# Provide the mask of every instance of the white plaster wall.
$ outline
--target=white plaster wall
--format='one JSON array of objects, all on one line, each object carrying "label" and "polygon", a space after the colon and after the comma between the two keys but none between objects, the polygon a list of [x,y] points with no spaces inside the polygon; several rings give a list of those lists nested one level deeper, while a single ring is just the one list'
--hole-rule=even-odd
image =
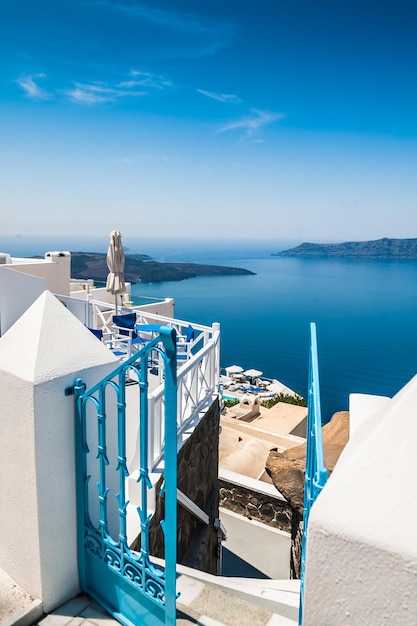
[{"label": "white plaster wall", "polygon": [[[36,572],[40,559],[39,536],[35,529],[38,524],[35,461],[35,450],[33,434],[33,388],[31,384],[5,372],[0,366],[0,396],[1,400],[0,429],[1,452],[0,459],[0,565],[2,569],[35,598],[41,598],[41,586]],[[0,338],[0,360],[3,355]]]},{"label": "white plaster wall", "polygon": [[27,309],[42,293],[46,287],[46,279],[32,276],[11,269],[11,266],[0,266],[0,336],[6,332]]},{"label": "white plaster wall", "polygon": [[[88,291],[86,290],[79,290],[71,292],[71,296],[85,299],[88,292],[92,299],[101,302],[112,305],[114,305],[115,301],[115,296],[109,292],[106,291],[105,287],[96,287]],[[129,299],[131,286],[130,283],[126,283],[126,294],[124,294],[123,299]],[[120,306],[120,296],[117,297],[118,306]]]},{"label": "white plaster wall", "polygon": [[44,259],[24,259],[12,258],[12,265],[8,267],[26,274],[46,279],[46,288],[53,293],[60,293],[68,296],[70,292],[70,270],[71,256],[69,252],[64,252],[47,252]]},{"label": "white plaster wall", "polygon": [[[134,305],[134,308],[138,313],[143,312],[151,313],[155,315],[172,318],[174,317],[174,301],[171,297],[166,299],[152,303],[141,305]],[[115,299],[113,295],[105,290],[105,288],[95,288],[88,291],[93,301],[96,300],[108,304],[114,305]],[[84,300],[87,296],[87,290],[71,291],[71,297]],[[130,296],[131,284],[126,282],[127,291],[124,297],[124,302],[129,300]],[[118,305],[120,305],[120,296],[118,299]]]},{"label": "white plaster wall", "polygon": [[0,338],[0,396],[2,400],[0,419],[0,439],[3,445],[0,459],[0,567],[30,594],[43,600],[44,611],[49,611],[75,595],[78,590],[78,578],[75,488],[74,398],[65,396],[64,391],[80,376],[89,388],[112,369],[117,362],[113,356],[49,291],[45,291],[5,335]]},{"label": "white plaster wall", "polygon": [[417,377],[414,377],[390,402],[386,403],[358,427],[344,450],[330,479],[313,506],[310,517],[307,543],[304,612],[303,626],[332,625],[378,626],[385,625],[408,626],[417,622],[417,501],[414,495],[417,470]]},{"label": "white plaster wall", "polygon": [[84,324],[88,326],[92,326],[91,322],[90,317],[92,317],[90,309],[91,308],[87,300],[67,296],[60,294],[55,293],[56,296],[61,303],[80,321]]},{"label": "white plaster wall", "polygon": [[272,579],[288,579],[290,574],[290,560],[291,538],[288,533],[237,514],[224,508],[220,508],[220,518],[226,530],[227,538],[224,544],[225,548]]},{"label": "white plaster wall", "polygon": [[392,399],[390,397],[356,393],[349,395],[349,432],[351,437],[354,431],[366,420],[379,410]]},{"label": "white plaster wall", "polygon": [[164,317],[174,318],[174,301],[172,298],[168,298],[163,301],[145,305],[138,306],[138,312],[143,311]]}]

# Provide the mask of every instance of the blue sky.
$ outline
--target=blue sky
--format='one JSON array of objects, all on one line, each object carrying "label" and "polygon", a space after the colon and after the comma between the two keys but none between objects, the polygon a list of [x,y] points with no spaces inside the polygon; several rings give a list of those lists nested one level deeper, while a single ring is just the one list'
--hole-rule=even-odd
[{"label": "blue sky", "polygon": [[370,239],[382,237],[417,237],[417,6],[414,1],[383,2],[332,0],[213,0],[209,2],[162,0],[3,0],[0,9],[0,200],[3,235],[66,234],[106,235],[116,227],[124,234],[147,237],[243,237],[335,241]]}]

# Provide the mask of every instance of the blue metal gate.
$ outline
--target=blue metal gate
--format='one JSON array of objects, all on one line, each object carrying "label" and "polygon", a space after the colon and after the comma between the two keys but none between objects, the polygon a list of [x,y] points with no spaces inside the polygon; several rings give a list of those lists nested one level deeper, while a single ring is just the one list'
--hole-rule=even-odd
[{"label": "blue metal gate", "polygon": [[[87,392],[81,378],[76,381],[74,392],[77,396],[76,442],[79,567],[81,588],[95,599],[119,621],[126,626],[176,624],[176,509],[177,457],[176,395],[176,339],[174,330],[162,327],[161,333]],[[151,561],[149,550],[149,521],[148,502],[151,486],[148,458],[148,375],[151,356],[158,355],[159,367],[163,366],[163,379],[165,388],[164,409],[164,491],[165,519],[162,523],[164,533],[165,555],[165,568],[160,567]],[[127,527],[132,508],[128,501],[127,485],[132,472],[132,456],[138,463],[134,481],[139,493],[140,505],[133,509],[133,517],[140,533],[140,549],[134,551],[129,548]]]},{"label": "blue metal gate", "polygon": [[300,594],[299,617],[299,626],[302,626],[303,620],[304,585],[308,523],[311,507],[326,483],[328,476],[328,472],[324,464],[324,457],[322,437],[322,426],[320,394],[318,357],[316,327],[315,323],[310,323],[310,348],[309,371],[307,428],[306,437],[306,462],[304,492],[304,506],[301,563],[300,572]]}]

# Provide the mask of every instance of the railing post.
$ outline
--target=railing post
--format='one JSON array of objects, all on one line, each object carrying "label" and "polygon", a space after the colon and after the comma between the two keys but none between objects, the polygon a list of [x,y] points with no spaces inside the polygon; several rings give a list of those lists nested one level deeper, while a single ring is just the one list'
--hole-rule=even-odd
[{"label": "railing post", "polygon": [[312,505],[327,481],[328,473],[324,465],[324,459],[322,437],[322,427],[318,362],[316,328],[315,323],[310,323],[310,347],[307,426],[306,437],[306,458],[304,492],[304,505],[301,562],[300,567],[300,594],[299,617],[299,626],[302,626],[304,596],[304,580],[307,536],[308,520]]},{"label": "railing post", "polygon": [[190,401],[190,409],[192,414],[200,399],[199,394],[200,389],[199,372],[199,364],[196,364],[194,370],[190,371],[188,375],[190,382],[189,389],[191,403]]},{"label": "railing post", "polygon": [[92,306],[92,297],[90,293],[88,293],[86,303],[87,301],[86,309],[87,307],[86,323],[88,327],[92,328],[96,328],[96,325],[93,325],[92,314],[91,316]]},{"label": "railing post", "polygon": [[215,343],[215,376],[219,381],[220,377],[220,344],[219,340],[220,334],[220,323],[213,323],[212,328],[212,336]]},{"label": "railing post", "polygon": [[93,314],[92,318],[92,322],[91,326],[94,328],[97,328],[97,309],[95,304],[91,300],[92,314]]}]

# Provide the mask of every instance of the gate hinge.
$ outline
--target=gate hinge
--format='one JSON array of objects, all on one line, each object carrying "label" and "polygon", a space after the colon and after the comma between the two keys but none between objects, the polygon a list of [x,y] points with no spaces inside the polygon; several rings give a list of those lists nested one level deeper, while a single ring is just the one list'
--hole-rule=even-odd
[{"label": "gate hinge", "polygon": [[82,379],[78,378],[76,380],[74,385],[65,389],[65,395],[68,396],[73,396],[71,395],[79,396],[83,394],[86,389],[86,384],[82,382]]}]

